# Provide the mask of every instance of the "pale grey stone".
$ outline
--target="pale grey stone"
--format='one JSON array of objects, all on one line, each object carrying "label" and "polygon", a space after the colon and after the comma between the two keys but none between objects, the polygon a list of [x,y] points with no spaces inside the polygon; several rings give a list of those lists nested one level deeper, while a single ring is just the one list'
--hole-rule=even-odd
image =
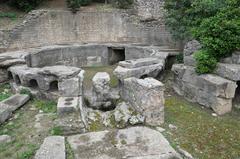
[{"label": "pale grey stone", "polygon": [[197,63],[193,55],[189,55],[191,56],[184,56],[184,65],[192,66],[196,66]]},{"label": "pale grey stone", "polygon": [[217,67],[215,71],[216,74],[222,77],[235,81],[240,81],[240,65],[234,64],[230,64],[218,63]]},{"label": "pale grey stone", "polygon": [[59,91],[61,96],[68,97],[77,97],[81,95],[80,85],[80,81],[78,77],[73,77],[75,78],[63,79],[61,80],[58,85],[59,85]]},{"label": "pale grey stone", "polygon": [[182,155],[184,159],[194,159],[192,155],[190,153],[183,149],[179,146],[176,148],[178,148],[178,152]]},{"label": "pale grey stone", "polygon": [[184,56],[189,56],[193,54],[195,52],[201,49],[202,47],[200,43],[196,40],[191,40],[193,41],[190,41],[185,45],[184,50]]},{"label": "pale grey stone", "polygon": [[145,120],[145,117],[143,115],[139,114],[131,116],[130,120],[129,118],[129,123],[132,125],[144,124]]},{"label": "pale grey stone", "polygon": [[159,59],[157,58],[141,58],[139,59],[131,60],[121,61],[119,62],[119,66],[121,66],[127,68],[135,68],[143,66],[147,66],[155,64],[158,64],[159,63]]},{"label": "pale grey stone", "polygon": [[60,116],[61,115],[68,113],[71,113],[77,111],[77,110],[79,107],[79,97],[60,97],[58,100],[57,108],[57,112]]},{"label": "pale grey stone", "polygon": [[0,144],[5,144],[11,142],[12,140],[11,136],[7,135],[0,135]]},{"label": "pale grey stone", "polygon": [[16,94],[1,102],[0,103],[0,108],[1,106],[0,113],[0,123],[6,122],[5,121],[9,118],[10,118],[13,112],[25,104],[30,99],[29,95],[24,95]]},{"label": "pale grey stone", "polygon": [[74,153],[74,157],[77,159],[85,159],[89,158],[94,159],[109,159],[116,158],[114,159],[131,158],[149,158],[154,159],[152,158],[164,159],[177,158],[181,158],[179,154],[171,147],[169,143],[161,133],[155,130],[145,127],[133,127],[125,129],[107,131],[93,132],[79,135],[69,136],[67,139]]},{"label": "pale grey stone", "polygon": [[116,77],[122,81],[127,78],[133,77],[140,78],[144,76],[151,77],[157,77],[164,68],[165,64],[165,61],[162,60],[161,63],[159,60],[159,63],[147,66],[142,66],[135,68],[127,68],[120,66],[117,67],[113,72]]},{"label": "pale grey stone", "polygon": [[60,136],[52,136],[45,138],[45,139],[39,150],[37,151],[35,156],[34,159],[65,159],[66,157],[65,148],[65,144],[64,137]]},{"label": "pale grey stone", "polygon": [[160,82],[152,78],[139,79],[132,77],[134,78],[129,78],[124,80],[124,84],[122,90],[122,98],[126,101],[130,103],[136,111],[140,113],[146,117],[146,123],[154,126],[161,125],[164,121],[164,85]]}]

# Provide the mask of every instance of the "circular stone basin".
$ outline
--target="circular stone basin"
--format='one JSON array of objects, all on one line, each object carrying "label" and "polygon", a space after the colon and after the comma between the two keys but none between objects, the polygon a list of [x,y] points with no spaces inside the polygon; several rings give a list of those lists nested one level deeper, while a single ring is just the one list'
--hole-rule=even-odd
[{"label": "circular stone basin", "polygon": [[66,102],[65,105],[72,105],[72,102]]},{"label": "circular stone basin", "polygon": [[66,98],[65,101],[68,102],[73,100],[75,98]]}]

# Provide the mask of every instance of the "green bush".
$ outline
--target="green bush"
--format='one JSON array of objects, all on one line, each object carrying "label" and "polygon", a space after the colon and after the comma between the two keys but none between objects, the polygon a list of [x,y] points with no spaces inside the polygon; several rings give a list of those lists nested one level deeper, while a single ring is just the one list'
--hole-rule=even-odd
[{"label": "green bush", "polygon": [[74,14],[75,13],[79,10],[79,9],[81,6],[85,6],[90,4],[92,1],[93,0],[67,0],[67,4],[68,8],[70,8]]},{"label": "green bush", "polygon": [[217,15],[204,20],[201,24],[200,26],[194,28],[193,34],[196,39],[200,41],[204,48],[205,48],[210,52],[211,52],[216,59],[219,59],[226,56],[231,55],[232,52],[238,48],[240,48],[240,10],[239,8],[235,8],[229,7],[219,12]]},{"label": "green bush", "polygon": [[133,0],[111,0],[111,2],[113,5],[114,6],[121,9],[127,9],[131,7],[133,3]]},{"label": "green bush", "polygon": [[166,25],[167,25],[174,39],[179,40],[188,40],[192,38],[192,36],[191,31],[194,26],[198,26],[204,19],[215,15],[218,11],[226,5],[226,0],[177,0],[179,1],[173,0],[165,0],[164,8],[165,8],[167,12],[165,16],[166,21]]},{"label": "green bush", "polygon": [[12,6],[17,8],[23,11],[28,12],[34,9],[40,5],[44,0],[10,0],[8,3]]},{"label": "green bush", "polygon": [[204,50],[201,50],[199,51],[194,54],[194,58],[196,59],[197,63],[196,72],[200,74],[211,73],[212,73],[215,68],[217,64],[217,59],[213,56],[208,51]]}]

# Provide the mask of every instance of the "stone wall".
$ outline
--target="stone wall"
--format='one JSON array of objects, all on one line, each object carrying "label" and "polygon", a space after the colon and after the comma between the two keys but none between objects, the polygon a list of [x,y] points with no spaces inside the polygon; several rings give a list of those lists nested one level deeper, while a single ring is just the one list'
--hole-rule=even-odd
[{"label": "stone wall", "polygon": [[137,12],[137,14],[141,19],[142,21],[159,20],[163,20],[164,12],[163,6],[164,4],[164,0],[135,0],[135,5],[134,5]]},{"label": "stone wall", "polygon": [[165,103],[164,96],[164,85],[160,82],[152,78],[138,79],[134,77],[133,78],[129,78],[124,80],[122,90],[122,98],[126,101],[130,103],[136,111],[142,113],[146,118],[146,123],[150,125],[155,126],[160,125],[164,123],[164,101]]},{"label": "stone wall", "polygon": [[95,42],[104,43],[109,42],[134,43],[138,43],[152,45],[168,45],[173,44],[169,33],[165,30],[165,26],[163,24],[153,25],[149,26],[139,22],[139,19],[131,15],[124,11],[104,12],[78,12],[77,14],[73,14],[69,11],[43,10],[37,10],[29,13],[26,17],[23,23],[22,23],[10,31],[10,43],[9,48],[15,48],[19,49],[47,45],[68,43]]}]

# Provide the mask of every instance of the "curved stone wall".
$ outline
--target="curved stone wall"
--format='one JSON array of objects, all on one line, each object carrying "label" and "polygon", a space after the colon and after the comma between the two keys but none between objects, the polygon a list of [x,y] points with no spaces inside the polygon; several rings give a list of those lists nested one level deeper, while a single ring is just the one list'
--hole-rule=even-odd
[{"label": "curved stone wall", "polygon": [[165,30],[165,26],[163,24],[151,25],[146,25],[140,21],[137,17],[129,13],[121,11],[109,12],[78,12],[77,14],[73,14],[68,11],[44,10],[37,10],[28,14],[23,23],[18,26],[11,31],[10,32],[10,41],[9,48],[15,48],[19,49],[40,46],[56,44],[77,43],[85,42],[87,43],[92,42],[105,43],[109,42],[128,43],[138,43],[150,45],[168,45],[173,44],[169,33]]},{"label": "curved stone wall", "polygon": [[142,46],[122,44],[112,44],[85,44],[79,45],[81,44],[67,45],[56,45],[43,47],[36,49],[32,50],[29,55],[26,56],[26,62],[29,67],[41,67],[59,65],[71,66],[75,67],[96,66],[104,66],[113,64],[121,61],[134,59],[150,57],[165,57],[169,56],[176,54],[179,50],[170,49],[166,47],[148,46]]}]

